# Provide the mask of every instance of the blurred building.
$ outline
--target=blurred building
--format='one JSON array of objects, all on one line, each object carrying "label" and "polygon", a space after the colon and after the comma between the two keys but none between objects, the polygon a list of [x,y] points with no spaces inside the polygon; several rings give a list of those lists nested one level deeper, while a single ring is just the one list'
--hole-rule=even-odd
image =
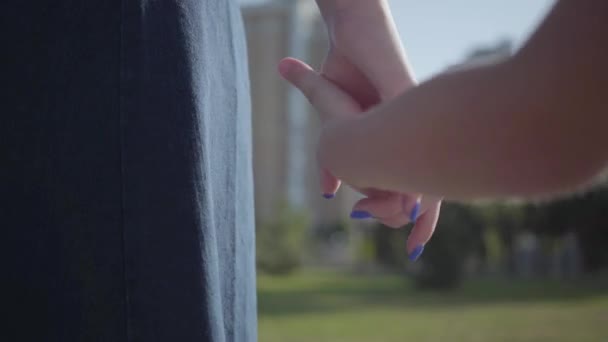
[{"label": "blurred building", "polygon": [[457,64],[449,67],[447,71],[456,71],[486,64],[491,64],[509,57],[513,54],[513,48],[512,43],[508,40],[502,40],[494,45],[483,46],[473,49],[468,55],[463,62]]},{"label": "blurred building", "polygon": [[356,194],[348,189],[341,190],[335,199],[327,201],[321,197],[315,158],[315,150],[319,129],[317,116],[305,98],[281,79],[277,71],[277,64],[283,57],[292,56],[306,61],[314,67],[319,67],[327,50],[326,32],[314,2],[309,0],[274,0],[267,3],[243,6],[242,10],[247,36],[252,97],[254,169],[256,216],[258,222],[272,221],[283,202],[294,208],[309,213],[315,224],[330,224],[348,217]]}]

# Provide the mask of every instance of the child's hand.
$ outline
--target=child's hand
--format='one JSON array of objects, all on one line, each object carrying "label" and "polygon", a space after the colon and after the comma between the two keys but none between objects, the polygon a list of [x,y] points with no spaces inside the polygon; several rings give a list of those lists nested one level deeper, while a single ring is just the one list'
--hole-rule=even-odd
[{"label": "child's hand", "polygon": [[[351,217],[359,219],[373,217],[389,227],[397,228],[415,220],[416,224],[408,238],[407,249],[410,259],[414,260],[421,254],[425,244],[431,237],[437,222],[441,202],[441,198],[423,198],[417,194],[403,194],[395,192],[375,189],[361,189],[353,187],[368,197],[355,203]],[[279,70],[282,76],[300,90],[304,94],[319,113],[322,124],[326,124],[330,121],[338,122],[355,118],[362,110],[359,104],[337,86],[320,75],[303,62],[290,58],[286,58],[279,63]],[[321,186],[324,194],[335,194],[341,183],[327,170],[321,166]]]}]

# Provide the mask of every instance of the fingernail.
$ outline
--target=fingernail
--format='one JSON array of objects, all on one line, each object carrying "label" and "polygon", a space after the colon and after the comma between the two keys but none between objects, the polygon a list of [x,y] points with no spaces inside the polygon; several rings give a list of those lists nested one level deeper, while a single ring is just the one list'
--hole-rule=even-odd
[{"label": "fingernail", "polygon": [[420,201],[417,201],[412,210],[409,217],[411,222],[415,222],[418,216],[420,208]]},{"label": "fingernail", "polygon": [[326,199],[331,199],[335,197],[335,194],[331,193],[327,193],[323,194],[323,197]]},{"label": "fingernail", "polygon": [[366,211],[356,210],[355,210],[351,212],[350,217],[354,219],[365,219],[373,217],[371,215],[371,214]]},{"label": "fingernail", "polygon": [[413,262],[417,260],[423,252],[424,250],[424,245],[418,245],[410,254],[408,258],[409,258],[409,260]]}]

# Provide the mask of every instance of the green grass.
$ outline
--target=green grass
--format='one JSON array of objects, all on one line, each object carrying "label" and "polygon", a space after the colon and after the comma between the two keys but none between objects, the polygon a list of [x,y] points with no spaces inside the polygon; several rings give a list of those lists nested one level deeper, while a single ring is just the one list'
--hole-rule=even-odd
[{"label": "green grass", "polygon": [[423,292],[414,290],[404,278],[395,276],[362,277],[326,272],[307,272],[288,277],[259,276],[258,281],[259,309],[259,342],[286,341],[290,342],[309,341],[313,342],[406,341],[424,342],[429,341],[484,341],[494,342],[545,341],[608,342],[608,289],[606,279],[571,282],[541,281],[523,282],[476,281],[466,284],[462,289],[445,293]]}]

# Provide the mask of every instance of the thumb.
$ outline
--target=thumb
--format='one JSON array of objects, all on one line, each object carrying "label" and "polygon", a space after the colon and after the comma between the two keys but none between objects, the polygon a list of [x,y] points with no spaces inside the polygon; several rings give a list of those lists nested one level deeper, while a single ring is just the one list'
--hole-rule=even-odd
[{"label": "thumb", "polygon": [[357,102],[333,83],[326,79],[302,61],[292,58],[285,58],[279,62],[278,68],[281,75],[294,86],[299,89],[317,111],[319,112],[320,118],[323,122],[333,119],[345,119],[351,117],[349,114],[361,112],[361,109]]}]

